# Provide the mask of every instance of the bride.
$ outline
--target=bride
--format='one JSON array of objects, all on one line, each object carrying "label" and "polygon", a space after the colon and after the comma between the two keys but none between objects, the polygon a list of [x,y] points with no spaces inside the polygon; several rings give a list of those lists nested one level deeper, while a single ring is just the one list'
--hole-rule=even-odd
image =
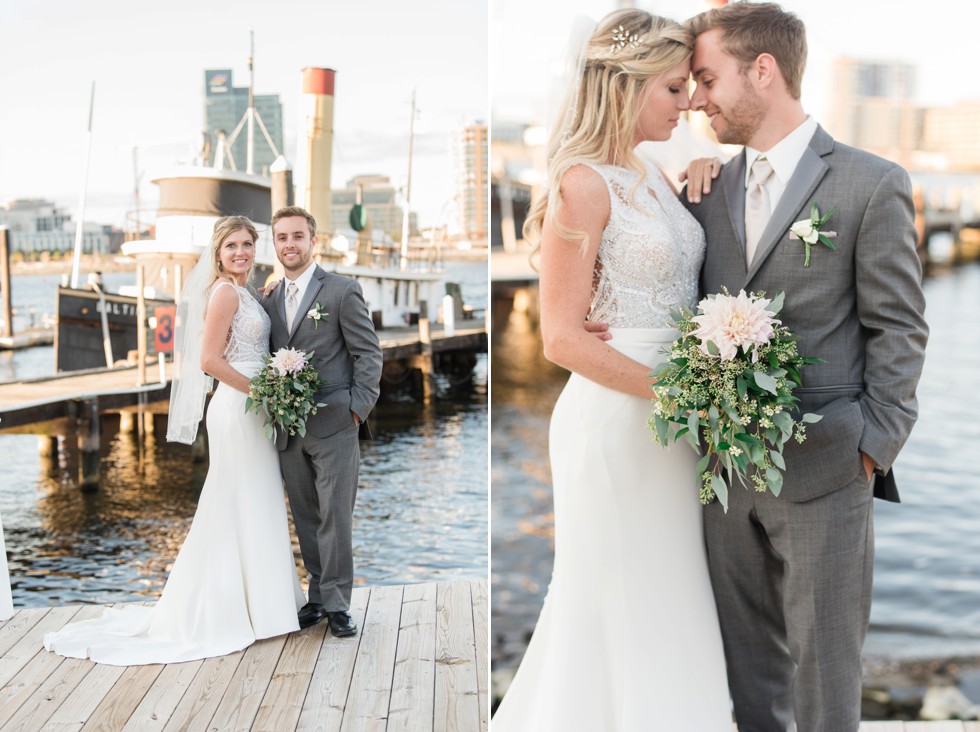
[{"label": "bride", "polygon": [[[652,444],[646,424],[650,412],[651,366],[664,359],[663,350],[678,334],[666,326],[671,308],[696,305],[705,242],[703,232],[657,167],[640,161],[633,148],[645,140],[667,140],[690,103],[687,90],[693,41],[682,25],[629,8],[611,13],[597,26],[581,56],[578,77],[566,99],[564,121],[551,134],[547,193],[532,206],[524,236],[540,243],[541,330],[546,358],[573,372],[554,409],[549,433],[555,509],[555,560],[549,592],[524,659],[492,722],[494,732],[727,730],[732,724],[722,645],[705,557],[694,453],[679,445],[669,452]],[[603,341],[582,327],[585,320],[609,323],[612,339]]]},{"label": "bride", "polygon": [[262,417],[244,408],[249,382],[262,366],[269,347],[270,319],[246,287],[253,266],[257,230],[245,216],[231,216],[217,220],[210,245],[185,283],[177,313],[176,355],[167,440],[193,443],[213,376],[219,382],[207,411],[210,464],[195,516],[159,601],[153,606],[127,606],[122,610],[107,608],[99,619],[72,623],[44,638],[45,648],[61,655],[117,665],[174,663],[228,654],[243,649],[256,640],[299,630],[297,611],[304,601],[291,548],[277,449],[263,433]]}]

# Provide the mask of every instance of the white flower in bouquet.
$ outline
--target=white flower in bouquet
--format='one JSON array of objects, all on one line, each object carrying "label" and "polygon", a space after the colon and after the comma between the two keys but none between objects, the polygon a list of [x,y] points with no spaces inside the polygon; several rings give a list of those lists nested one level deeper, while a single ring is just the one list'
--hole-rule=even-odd
[{"label": "white flower in bouquet", "polygon": [[284,376],[296,373],[302,370],[307,364],[307,355],[302,351],[291,348],[281,348],[270,358],[269,363],[277,372],[279,376]]},{"label": "white flower in bouquet", "polygon": [[[689,334],[701,340],[700,348],[706,355],[719,357],[725,361],[734,360],[740,347],[747,353],[751,346],[764,346],[773,338],[774,326],[782,323],[774,317],[776,313],[767,309],[771,302],[767,299],[749,296],[742,290],[737,297],[723,296],[707,298],[700,303],[699,308],[702,314],[691,318],[699,327]],[[758,348],[752,348],[752,359],[755,363],[758,358]]]}]

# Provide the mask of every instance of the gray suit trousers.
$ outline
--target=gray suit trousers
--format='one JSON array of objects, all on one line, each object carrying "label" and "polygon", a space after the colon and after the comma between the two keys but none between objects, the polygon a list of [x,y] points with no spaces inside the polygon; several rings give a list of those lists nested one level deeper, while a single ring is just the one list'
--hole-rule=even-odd
[{"label": "gray suit trousers", "polygon": [[738,732],[788,732],[795,718],[797,732],[857,732],[860,723],[861,651],[870,614],[874,549],[871,487],[862,467],[848,486],[805,502],[796,502],[736,486],[730,491],[728,515],[717,501],[705,508],[705,533],[711,578],[718,605]]},{"label": "gray suit trousers", "polygon": [[346,611],[350,606],[353,578],[352,537],[352,519],[358,483],[359,459],[358,429],[351,417],[350,425],[328,437],[290,437],[286,448],[280,452],[280,466],[287,492],[305,567],[309,575],[308,602],[322,604],[327,612]]}]

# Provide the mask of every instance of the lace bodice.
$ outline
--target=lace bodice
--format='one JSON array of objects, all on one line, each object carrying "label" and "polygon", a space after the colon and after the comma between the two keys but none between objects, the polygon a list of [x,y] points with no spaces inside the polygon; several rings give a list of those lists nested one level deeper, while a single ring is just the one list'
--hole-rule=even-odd
[{"label": "lace bodice", "polygon": [[685,306],[693,308],[697,302],[699,273],[705,254],[705,238],[702,228],[680,202],[660,171],[652,165],[648,166],[646,179],[631,197],[630,193],[639,175],[635,170],[609,165],[589,165],[606,180],[610,196],[610,217],[602,235],[594,271],[590,321],[604,322],[613,327],[638,328],[670,328],[670,310]]},{"label": "lace bodice", "polygon": [[269,343],[271,324],[269,317],[257,300],[244,288],[235,286],[230,283],[218,283],[212,291],[212,297],[217,288],[226,284],[235,288],[239,298],[239,307],[234,316],[226,347],[223,356],[229,363],[262,361],[269,353]]}]

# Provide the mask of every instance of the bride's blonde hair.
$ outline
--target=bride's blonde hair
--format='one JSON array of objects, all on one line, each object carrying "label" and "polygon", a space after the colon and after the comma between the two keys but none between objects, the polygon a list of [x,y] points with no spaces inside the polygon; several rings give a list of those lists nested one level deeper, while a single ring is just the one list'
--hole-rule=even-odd
[{"label": "bride's blonde hair", "polygon": [[579,83],[570,89],[561,107],[557,125],[551,131],[548,149],[548,186],[532,205],[523,228],[524,239],[538,242],[545,214],[560,237],[587,245],[587,233],[566,230],[558,221],[557,212],[561,204],[559,192],[561,178],[572,165],[584,162],[606,164],[611,162],[635,169],[641,174],[637,187],[645,180],[645,169],[633,150],[633,139],[640,112],[643,85],[652,77],[658,76],[686,60],[694,52],[691,33],[677,22],[635,9],[624,9],[608,14],[599,24],[585,48]]}]

